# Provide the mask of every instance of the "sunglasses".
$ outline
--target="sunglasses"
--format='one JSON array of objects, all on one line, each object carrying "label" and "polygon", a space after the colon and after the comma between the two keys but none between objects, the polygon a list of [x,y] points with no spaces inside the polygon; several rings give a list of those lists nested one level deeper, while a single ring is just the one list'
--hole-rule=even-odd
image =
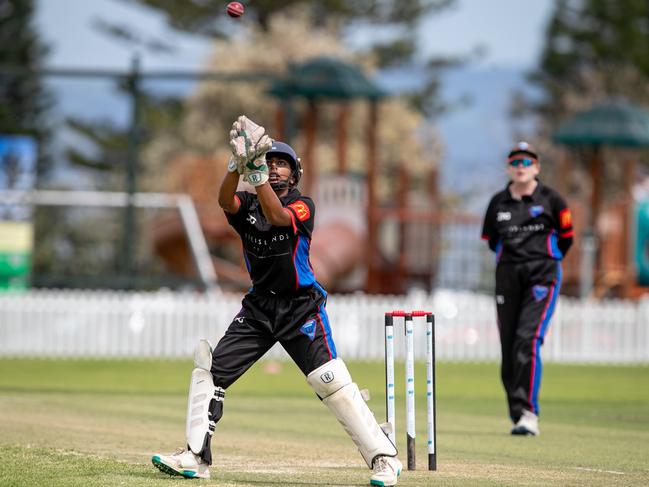
[{"label": "sunglasses", "polygon": [[516,159],[509,161],[509,165],[513,167],[517,167],[521,165],[524,167],[529,167],[533,165],[535,161],[533,159],[525,158],[523,159]]}]

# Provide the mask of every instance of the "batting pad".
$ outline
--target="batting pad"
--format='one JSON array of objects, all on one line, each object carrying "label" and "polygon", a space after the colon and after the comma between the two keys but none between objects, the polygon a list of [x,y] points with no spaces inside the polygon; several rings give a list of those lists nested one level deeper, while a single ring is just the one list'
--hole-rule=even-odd
[{"label": "batting pad", "polygon": [[223,409],[224,389],[214,386],[211,372],[198,367],[193,369],[191,379],[188,402],[186,429],[186,439],[188,447],[193,453],[201,456],[206,462],[211,463],[210,441],[217,421],[221,418]]},{"label": "batting pad", "polygon": [[330,409],[349,435],[358,448],[368,467],[372,469],[375,458],[379,456],[397,456],[397,449],[385,434],[378,424],[373,414],[368,407],[363,398],[357,384],[353,383],[350,375],[342,359],[334,359],[313,371],[307,377],[307,381],[322,400],[325,405]]}]

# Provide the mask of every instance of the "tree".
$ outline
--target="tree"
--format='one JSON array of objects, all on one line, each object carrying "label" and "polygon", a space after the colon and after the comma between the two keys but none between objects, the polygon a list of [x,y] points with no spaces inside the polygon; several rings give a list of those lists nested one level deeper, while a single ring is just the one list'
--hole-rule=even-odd
[{"label": "tree", "polygon": [[[217,152],[227,151],[229,130],[232,122],[241,113],[254,114],[255,120],[268,127],[273,127],[278,101],[268,94],[268,79],[246,82],[228,82],[202,81],[198,88],[186,102],[184,115],[176,120],[176,124],[158,132],[143,154],[143,165],[149,168],[157,166],[158,170],[149,170],[150,174],[162,173],[164,168],[181,153],[187,152],[210,158]],[[288,18],[278,13],[269,20],[268,29],[251,25],[243,38],[216,41],[214,51],[207,69],[227,74],[236,74],[262,72],[281,77],[290,63],[298,64],[320,56],[332,56],[349,62],[361,64],[368,72],[376,69],[372,55],[352,53],[343,43],[334,28],[315,26],[308,16]],[[380,167],[387,173],[393,174],[396,166],[407,162],[413,174],[422,175],[441,159],[441,143],[433,130],[420,137],[421,133],[430,127],[420,111],[412,108],[400,98],[390,98],[382,103],[379,139]],[[334,170],[335,153],[333,148],[336,137],[338,107],[333,104],[324,104],[320,109],[318,125],[318,140],[315,148],[319,171],[323,173]],[[364,101],[349,102],[348,152],[354,156],[350,158],[350,170],[365,172],[364,150],[367,112]],[[304,112],[304,101],[295,105],[296,114]],[[302,134],[294,142],[298,147],[303,145]],[[388,192],[389,182],[385,182],[386,190],[381,192]]]},{"label": "tree", "polygon": [[[608,213],[609,221],[630,221],[633,207],[629,185],[637,176],[634,163],[637,159],[647,163],[647,152],[636,154],[610,147],[582,147],[562,154],[551,143],[552,134],[574,114],[615,98],[622,98],[641,106],[649,107],[649,3],[645,0],[557,0],[553,14],[547,26],[545,44],[538,68],[531,73],[529,78],[538,89],[538,97],[518,97],[514,105],[515,116],[530,117],[535,126],[538,144],[546,166],[561,164],[556,170],[544,171],[551,181],[570,196],[579,239],[594,235],[597,252],[601,253],[592,267],[597,293],[607,292],[619,285],[626,292],[631,273],[626,250],[622,251],[617,259],[609,249],[628,248],[629,227],[605,229],[600,218],[600,207]],[[580,257],[581,240],[577,242],[577,252],[572,251],[567,260],[565,282],[574,284],[578,275],[576,258]]]},{"label": "tree", "polygon": [[[529,74],[529,80],[538,90],[534,96],[515,95],[512,113],[515,118],[532,120],[535,126],[537,142],[549,166],[561,156],[551,144],[551,136],[561,123],[577,112],[610,98],[621,97],[644,106],[649,106],[649,3],[644,0],[557,0],[553,14],[547,26],[545,44],[538,67]],[[576,190],[580,189],[583,174],[577,166],[572,174],[571,186]]]},{"label": "tree", "polygon": [[[34,0],[0,0],[0,63],[0,85],[0,134],[17,134],[33,136],[42,148],[48,137],[48,130],[45,120],[45,115],[51,103],[50,97],[43,86],[40,75],[32,71],[39,68],[47,52],[32,24],[34,13]],[[39,156],[37,171],[39,177],[45,176],[50,164],[47,158]]]},{"label": "tree", "polygon": [[[264,72],[281,76],[289,62],[301,62],[310,56],[332,54],[354,61],[362,60],[366,67],[374,68],[408,62],[414,55],[414,41],[408,39],[414,32],[420,14],[440,9],[450,4],[449,0],[407,2],[405,7],[396,1],[382,2],[255,2],[239,25],[239,32],[245,31],[247,39],[229,39],[233,20],[225,17],[225,2],[170,2],[127,0],[135,4],[142,4],[166,14],[171,27],[215,39],[215,49],[220,60],[211,64],[210,69],[221,73]],[[201,157],[212,157],[215,149],[227,147],[225,136],[233,119],[241,113],[254,113],[269,125],[276,104],[266,94],[269,79],[261,79],[256,83],[224,83],[203,82],[196,93],[187,101],[158,98],[144,92],[140,93],[142,128],[138,135],[139,145],[138,190],[162,190],[171,163],[182,153],[197,154]],[[97,174],[99,187],[107,189],[125,189],[116,177],[121,173],[129,135],[125,130],[107,121],[69,120],[69,126],[96,149],[88,153],[72,149],[67,153],[70,161]],[[425,104],[421,102],[417,110],[398,102],[390,102],[385,109],[389,114],[382,129],[386,149],[381,155],[393,165],[407,160],[420,172],[438,160],[440,151],[438,138],[433,137],[427,142],[429,151],[421,151],[420,143],[400,144],[405,140],[410,140],[421,127],[423,107],[439,107],[438,103]],[[355,56],[341,42],[345,26],[377,20],[392,23],[403,36],[395,35],[395,43],[383,43],[371,53],[365,52]],[[149,51],[171,48],[162,41],[125,24],[117,25],[102,22],[95,25],[115,38]],[[350,127],[357,134],[353,140],[364,141],[362,120],[364,111],[352,110]],[[323,138],[335,133],[335,112],[325,111],[322,118]],[[434,100],[437,94],[437,79],[431,75],[432,81],[425,100]],[[116,256],[109,257],[96,264],[108,269]],[[333,158],[324,154],[317,158],[325,164]],[[355,144],[350,144],[349,153],[362,152]],[[323,16],[321,9],[330,5],[332,10]],[[276,46],[272,41],[279,37],[286,38]],[[361,118],[361,125],[354,124],[354,116]],[[431,63],[431,70],[436,71],[440,65]],[[234,50],[239,54],[224,54],[228,49]],[[267,52],[260,51],[259,46],[267,46]],[[396,154],[391,154],[402,146],[406,146]],[[120,84],[121,92],[129,87]],[[318,151],[331,149],[319,146]]]},{"label": "tree", "polygon": [[[228,135],[233,120],[244,112],[269,129],[272,136],[279,137],[278,110],[282,106],[285,121],[290,117],[303,127],[311,120],[317,119],[317,134],[312,146],[306,130],[294,132],[289,142],[300,152],[309,147],[314,152],[302,153],[305,175],[316,182],[338,177],[337,137],[343,120],[346,139],[344,150],[348,158],[345,167],[347,182],[357,181],[368,174],[367,143],[369,117],[367,100],[318,100],[317,106],[307,99],[295,98],[288,103],[269,94],[269,82],[276,77],[281,79],[290,64],[299,65],[319,57],[333,57],[341,61],[360,65],[369,72],[375,69],[374,59],[366,54],[354,53],[343,43],[334,26],[317,26],[306,16],[288,17],[278,13],[270,18],[268,28],[251,25],[236,38],[215,41],[213,53],[207,67],[208,71],[218,71],[224,75],[249,73],[250,80],[233,82],[203,80],[186,103],[186,111],[172,131],[161,131],[145,149],[142,160],[148,168],[157,165],[161,169],[150,173],[175,174],[168,182],[167,190],[192,193],[199,208],[208,212],[219,207],[215,197],[220,178],[206,192],[204,182],[214,174],[223,174],[229,154]],[[430,188],[431,174],[441,159],[441,143],[432,123],[400,97],[389,97],[380,102],[375,169],[375,199],[377,206],[393,206],[398,188],[394,175],[406,173],[401,168],[406,167],[411,177],[408,196],[419,203],[430,205]],[[228,249],[240,244],[225,239],[228,227],[222,212],[220,221],[208,213],[203,214],[213,236],[212,247],[222,253],[219,257],[225,257]],[[260,72],[268,74],[262,78],[251,75]],[[195,170],[201,160],[202,171]],[[288,133],[286,122],[282,136]],[[363,212],[363,204],[356,207]]]},{"label": "tree", "polygon": [[549,122],[556,123],[562,120],[566,114],[588,106],[593,99],[616,96],[623,96],[644,104],[649,103],[649,93],[646,88],[649,77],[649,3],[644,0],[619,0],[614,2],[605,0],[559,0],[547,29],[546,40],[539,67],[530,78],[542,90],[543,96],[537,107],[541,116]]},{"label": "tree", "polygon": [[[406,2],[398,0],[257,0],[246,7],[246,18],[254,19],[262,28],[267,29],[272,15],[282,11],[289,11],[297,6],[305,7],[312,22],[321,25],[326,21],[334,20],[347,25],[359,22],[410,27],[415,26],[424,14],[443,10],[453,4],[456,0],[410,0]],[[166,0],[125,0],[131,3],[145,6],[164,14],[170,26],[178,30],[217,38],[228,37],[231,30],[225,16],[227,0],[192,0],[180,2],[170,2]],[[127,27],[123,32],[128,32],[132,30]]]},{"label": "tree", "polygon": [[[381,68],[407,65],[414,62],[418,53],[417,26],[424,16],[439,13],[453,5],[456,0],[410,0],[406,2],[399,0],[261,0],[250,3],[242,20],[257,24],[264,31],[268,31],[274,15],[293,17],[307,16],[307,21],[316,27],[335,26],[341,39],[356,29],[369,28],[393,33],[389,36],[375,37],[367,48],[376,60],[376,67]],[[165,15],[170,28],[215,39],[226,39],[233,33],[232,20],[226,16],[225,11],[228,2],[224,0],[195,0],[180,2],[170,2],[166,0],[124,0],[131,3],[145,6]],[[409,95],[412,107],[429,116],[440,115],[445,109],[438,97],[439,75],[442,69],[459,64],[462,59],[433,58],[416,61],[426,69],[421,72],[427,76],[420,89]],[[136,43],[142,48],[155,51],[174,49],[163,39],[153,38],[148,34],[139,33],[136,28],[123,23],[118,24],[101,21],[96,24],[99,29],[112,36],[128,43]]]}]

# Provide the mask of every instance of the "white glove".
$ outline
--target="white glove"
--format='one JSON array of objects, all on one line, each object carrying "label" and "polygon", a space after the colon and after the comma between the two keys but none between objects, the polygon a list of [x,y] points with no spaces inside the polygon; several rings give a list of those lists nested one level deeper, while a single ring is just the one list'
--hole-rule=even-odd
[{"label": "white glove", "polygon": [[265,154],[272,147],[273,141],[269,136],[265,134],[265,128],[251,120],[244,115],[240,115],[233,124],[230,133],[230,145],[235,161],[228,167],[234,172],[235,163],[240,173],[243,171],[243,165]]},{"label": "white glove", "polygon": [[246,148],[245,137],[239,134],[239,126],[238,121],[235,121],[232,126],[232,130],[230,132],[230,139],[229,144],[231,149],[232,155],[228,163],[228,171],[242,173],[244,166],[248,159]]},{"label": "white glove", "polygon": [[250,161],[245,164],[243,172],[244,176],[244,180],[251,184],[252,186],[256,187],[267,182],[269,178],[269,169],[265,158],[265,154],[262,154],[262,156]]},{"label": "white glove", "polygon": [[232,173],[237,172],[241,174],[243,170],[243,166],[234,156],[229,159],[227,168],[228,172]]}]

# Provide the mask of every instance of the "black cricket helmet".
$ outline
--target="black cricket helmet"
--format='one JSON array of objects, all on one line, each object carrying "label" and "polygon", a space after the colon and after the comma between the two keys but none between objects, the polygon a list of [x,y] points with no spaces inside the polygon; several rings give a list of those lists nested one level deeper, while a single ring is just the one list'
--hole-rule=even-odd
[{"label": "black cricket helmet", "polygon": [[303,171],[301,167],[300,160],[292,147],[284,142],[274,141],[272,147],[266,154],[267,161],[273,157],[280,157],[286,159],[291,166],[292,170],[291,178],[293,179],[293,184],[290,184],[291,187],[297,186]]}]

